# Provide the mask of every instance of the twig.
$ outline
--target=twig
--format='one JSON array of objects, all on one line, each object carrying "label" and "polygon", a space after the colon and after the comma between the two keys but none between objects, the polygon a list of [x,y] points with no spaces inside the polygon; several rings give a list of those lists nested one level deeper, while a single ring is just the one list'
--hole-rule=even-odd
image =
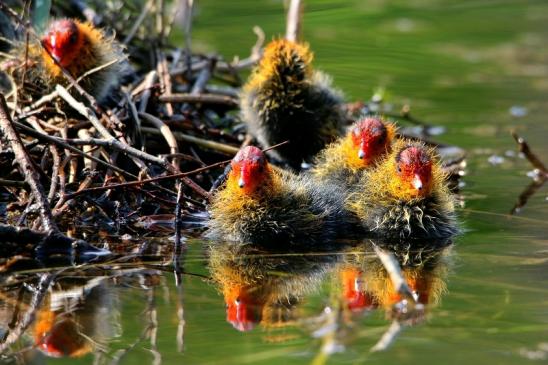
[{"label": "twig", "polygon": [[24,181],[12,180],[8,180],[0,178],[0,186],[3,186],[16,187],[28,189],[29,187],[28,183]]},{"label": "twig", "polygon": [[[122,188],[134,186],[139,186],[148,183],[181,178],[191,175],[206,171],[213,168],[223,166],[232,161],[230,160],[227,160],[219,162],[213,164],[196,169],[191,171],[174,174],[172,175],[160,176],[148,179],[146,179],[124,183],[115,184],[104,186],[99,187],[95,187],[83,190],[67,195],[66,199],[70,199],[78,195],[90,192],[95,192],[107,190],[112,189]],[[275,145],[263,150],[263,152],[282,146],[288,143],[288,141],[283,142]]]},{"label": "twig", "polygon": [[302,6],[300,0],[291,0],[289,7],[287,16],[286,33],[286,39],[294,42],[298,41],[301,27]]},{"label": "twig", "polygon": [[135,34],[151,9],[154,2],[154,0],[148,0],[144,7],[142,11],[125,38],[122,42],[122,44],[127,45],[135,35]]},{"label": "twig", "polygon": [[0,127],[9,144],[11,145],[17,161],[38,205],[43,227],[46,232],[51,233],[55,233],[59,232],[58,228],[55,223],[53,217],[44,189],[39,179],[39,175],[20,138],[13,125],[4,96],[0,93]]},{"label": "twig", "polygon": [[[204,139],[186,134],[181,132],[176,131],[172,133],[175,138],[183,141],[193,143],[203,147],[219,151],[228,154],[232,155],[236,154],[239,150],[239,148],[218,142],[213,141]],[[161,134],[161,132],[153,128],[141,127],[142,132],[157,135]]]},{"label": "twig", "polygon": [[391,345],[402,330],[403,326],[399,322],[398,320],[394,320],[390,326],[387,330],[379,340],[369,351],[372,352],[384,351]]},{"label": "twig", "polygon": [[[114,170],[129,177],[136,178],[138,177],[116,166],[90,155],[85,153],[77,148],[70,145],[70,140],[64,140],[60,138],[41,133],[30,128],[18,122],[14,122],[14,124],[18,129],[22,130],[24,134],[52,143],[54,143],[79,155],[83,157],[96,162]],[[81,141],[80,145],[90,144],[92,145],[96,142],[100,141],[107,145],[108,145],[107,141],[93,139],[88,141],[84,140],[79,140]],[[97,145],[101,145],[101,143],[97,143]]]},{"label": "twig", "polygon": [[[54,145],[50,145],[49,148],[53,158],[53,163],[52,174],[49,193],[48,192],[47,199],[52,202],[56,192],[57,187],[59,180],[59,171],[61,160],[58,149]],[[41,127],[37,120],[33,118],[29,118],[29,122],[37,131],[41,133],[46,134],[45,130]]]},{"label": "twig", "polygon": [[185,46],[185,64],[187,71],[185,76],[188,80],[191,67],[191,43],[192,39],[191,35],[192,29],[192,18],[193,4],[193,0],[180,0],[180,7],[182,8],[181,15],[181,22],[182,28],[184,32]]},{"label": "twig", "polygon": [[520,152],[522,152],[531,164],[543,174],[548,176],[548,171],[546,167],[542,161],[537,157],[535,153],[532,152],[527,142],[514,131],[511,132],[513,137],[518,144]]},{"label": "twig", "polygon": [[512,209],[509,214],[514,215],[520,212],[522,208],[526,205],[530,197],[532,197],[540,188],[544,186],[544,185],[548,179],[545,175],[541,175],[541,178],[533,180],[523,191],[519,196],[517,201]]},{"label": "twig", "polygon": [[170,148],[170,153],[175,154],[179,153],[178,144],[177,146],[177,141],[170,128],[161,120],[147,113],[139,113],[139,117],[143,118],[154,125],[160,132],[164,137],[167,143]]},{"label": "twig", "polygon": [[[142,95],[141,96],[139,107],[139,112],[145,112],[151,95],[151,89],[156,81],[157,79],[157,74],[156,70],[153,70],[148,73],[143,81],[143,86],[144,90]],[[140,87],[137,87],[134,91],[135,91]],[[132,93],[132,95],[136,95],[133,92]]]},{"label": "twig", "polygon": [[[163,95],[168,96],[172,95],[172,86],[171,77],[168,69],[167,60],[164,53],[157,49],[156,55],[157,53],[157,72],[160,82],[162,92],[163,90]],[[171,103],[166,103],[166,109],[167,115],[171,117],[174,113],[173,107]]]},{"label": "twig", "polygon": [[169,180],[181,178],[202,172],[208,170],[212,168],[221,166],[227,164],[232,160],[226,160],[193,170],[188,172],[184,172],[171,175],[160,176],[148,179],[144,179],[142,180],[103,186],[90,188],[73,193],[67,195],[66,199],[71,199],[76,196],[91,192],[95,192],[113,189],[124,188],[134,186],[138,186],[146,184],[165,180]]},{"label": "twig", "polygon": [[203,94],[193,95],[189,93],[187,94],[174,94],[167,96],[160,96],[158,101],[165,103],[193,103],[216,104],[220,104],[227,105],[231,107],[238,107],[238,101],[234,98],[222,95]]},{"label": "twig", "polygon": [[216,63],[216,59],[211,59],[208,61],[209,65],[201,70],[191,90],[190,95],[201,95],[205,88],[207,83],[210,79]]},{"label": "twig", "polygon": [[54,274],[41,274],[37,287],[34,292],[27,310],[14,329],[9,329],[7,333],[0,343],[0,352],[3,352],[20,338],[29,325],[32,324],[36,316],[36,313],[39,309],[50,287],[55,276]]},{"label": "twig", "polygon": [[172,259],[173,263],[173,268],[176,286],[180,286],[181,273],[180,260],[179,256],[181,252],[181,221],[182,209],[181,205],[183,200],[183,184],[178,182],[177,200],[175,210],[175,235],[173,255]]},{"label": "twig", "polygon": [[[118,150],[118,151],[158,165],[162,167],[166,170],[172,172],[177,170],[165,159],[154,156],[130,146],[115,139],[101,123],[92,111],[83,104],[77,101],[69,94],[67,90],[60,85],[56,85],[56,89],[61,97],[71,105],[76,110],[90,121],[101,135],[107,140],[109,147]],[[194,182],[186,177],[182,179],[189,187],[202,196],[206,198],[208,197],[208,193]]]},{"label": "twig", "polygon": [[407,284],[401,272],[398,262],[392,253],[384,250],[377,246],[378,245],[373,244],[375,252],[381,261],[389,275],[393,284],[395,290],[402,295],[416,304],[416,299],[411,290]]}]

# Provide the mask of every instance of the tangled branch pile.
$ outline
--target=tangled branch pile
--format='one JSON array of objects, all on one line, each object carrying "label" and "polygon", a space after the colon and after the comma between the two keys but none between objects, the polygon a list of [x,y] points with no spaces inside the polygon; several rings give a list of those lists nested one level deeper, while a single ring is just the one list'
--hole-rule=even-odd
[{"label": "tangled branch pile", "polygon": [[[216,175],[222,171],[218,163],[213,170],[206,168],[209,164],[230,159],[242,143],[243,131],[239,130],[237,110],[238,87],[241,83],[240,71],[253,65],[259,58],[263,36],[260,29],[256,29],[259,38],[249,58],[226,63],[220,56],[190,53],[190,49],[173,47],[166,42],[174,19],[168,20],[166,10],[157,6],[160,2],[148,1],[140,14],[128,10],[114,21],[115,11],[98,15],[85,6],[83,14],[72,14],[66,9],[53,9],[60,16],[84,16],[92,11],[91,21],[102,20],[99,25],[112,28],[121,44],[126,46],[132,69],[101,103],[76,84],[69,73],[45,95],[34,92],[36,84],[32,78],[30,59],[14,59],[8,54],[3,64],[6,104],[1,104],[3,135],[0,151],[0,178],[2,209],[0,221],[15,226],[26,226],[49,231],[56,222],[63,232],[72,227],[85,227],[119,234],[137,232],[151,215],[172,214],[177,204],[177,193],[180,188],[183,213],[203,210]],[[27,54],[40,39],[20,14],[4,6],[2,10],[19,36],[13,39],[11,54]],[[22,143],[19,153],[5,128],[14,128],[14,138]],[[9,66],[27,75],[17,78],[7,70]],[[45,218],[42,213],[51,207],[51,218]],[[126,60],[118,59],[114,61],[129,65]],[[33,180],[41,189],[32,189]],[[24,167],[21,163],[22,158],[29,164]],[[94,78],[92,72],[85,77]]]}]

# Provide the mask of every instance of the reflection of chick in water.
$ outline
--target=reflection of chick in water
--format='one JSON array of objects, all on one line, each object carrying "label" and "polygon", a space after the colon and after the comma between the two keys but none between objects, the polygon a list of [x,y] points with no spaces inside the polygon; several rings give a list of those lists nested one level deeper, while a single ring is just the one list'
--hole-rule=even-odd
[{"label": "reflection of chick in water", "polygon": [[98,278],[89,281],[84,285],[74,286],[74,283],[58,281],[47,298],[44,306],[37,313],[33,333],[35,345],[41,352],[50,357],[80,357],[92,352],[116,332],[114,313],[115,300],[104,279]]},{"label": "reflection of chick in water", "polygon": [[257,324],[267,327],[283,326],[295,319],[295,311],[304,296],[316,290],[324,275],[332,266],[337,257],[336,255],[309,255],[305,253],[264,251],[250,245],[220,243],[211,245],[209,251],[209,267],[211,275],[218,286],[224,297],[227,308],[227,321],[240,331],[250,330]]},{"label": "reflection of chick in water", "polygon": [[[365,309],[384,308],[391,317],[401,317],[400,308],[396,305],[404,299],[394,288],[393,283],[382,263],[369,247],[364,251],[358,254],[350,254],[345,256],[339,270],[339,275],[342,285],[342,300],[352,312],[359,312]],[[451,246],[446,243],[436,243],[436,246],[446,248],[426,251],[406,251],[394,252],[402,268],[402,274],[418,303],[430,307],[438,305],[442,295],[446,289],[445,280],[451,255]],[[424,312],[412,313],[411,322],[423,321]]]}]

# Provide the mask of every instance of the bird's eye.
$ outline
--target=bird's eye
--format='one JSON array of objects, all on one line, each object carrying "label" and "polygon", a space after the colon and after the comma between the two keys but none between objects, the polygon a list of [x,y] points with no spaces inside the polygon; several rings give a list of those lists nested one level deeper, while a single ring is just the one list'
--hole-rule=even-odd
[{"label": "bird's eye", "polygon": [[77,35],[76,33],[72,33],[69,38],[69,43],[72,44],[76,43],[77,39]]},{"label": "bird's eye", "polygon": [[397,172],[400,173],[402,172],[401,166],[398,165],[397,168]]}]

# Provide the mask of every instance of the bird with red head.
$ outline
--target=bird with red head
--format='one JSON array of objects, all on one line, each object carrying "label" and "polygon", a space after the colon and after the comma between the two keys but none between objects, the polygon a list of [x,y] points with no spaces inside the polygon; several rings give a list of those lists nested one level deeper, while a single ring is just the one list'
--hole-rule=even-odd
[{"label": "bird with red head", "polygon": [[457,234],[459,230],[456,219],[453,198],[448,188],[445,175],[442,171],[440,163],[433,149],[427,147],[422,143],[402,139],[395,142],[390,153],[373,169],[364,174],[347,199],[347,206],[361,221],[365,229],[384,239],[391,240],[403,240],[416,238],[447,239]]},{"label": "bird with red head", "polygon": [[215,239],[277,246],[324,243],[336,238],[346,225],[348,215],[344,210],[344,191],[337,187],[316,182],[306,176],[297,176],[273,167],[268,162],[263,152],[256,147],[248,146],[239,151],[232,161],[226,182],[214,195],[209,208],[210,218],[207,236]]},{"label": "bird with red head", "polygon": [[[120,83],[121,78],[130,74],[131,70],[122,46],[113,37],[108,35],[105,31],[89,23],[84,23],[75,19],[66,18],[53,20],[38,41],[31,42],[27,48],[26,42],[17,43],[12,52],[13,56],[21,62],[26,62],[26,67],[22,67],[18,62],[7,68],[17,83],[26,79],[30,88],[21,87],[20,91],[24,94],[35,98],[52,91],[56,84],[68,86],[70,81],[63,75],[63,69],[74,78],[79,80],[80,86],[100,102],[104,100],[112,89]],[[87,73],[95,68],[95,72]]]},{"label": "bird with red head", "polygon": [[391,146],[395,137],[396,129],[394,124],[385,120],[380,117],[364,117],[355,122],[350,128],[346,136],[339,139],[337,142],[330,145],[319,154],[311,171],[312,176],[318,180],[328,181],[335,184],[349,187],[358,182],[364,172],[376,166],[379,161],[382,161],[386,154],[391,151]]}]

